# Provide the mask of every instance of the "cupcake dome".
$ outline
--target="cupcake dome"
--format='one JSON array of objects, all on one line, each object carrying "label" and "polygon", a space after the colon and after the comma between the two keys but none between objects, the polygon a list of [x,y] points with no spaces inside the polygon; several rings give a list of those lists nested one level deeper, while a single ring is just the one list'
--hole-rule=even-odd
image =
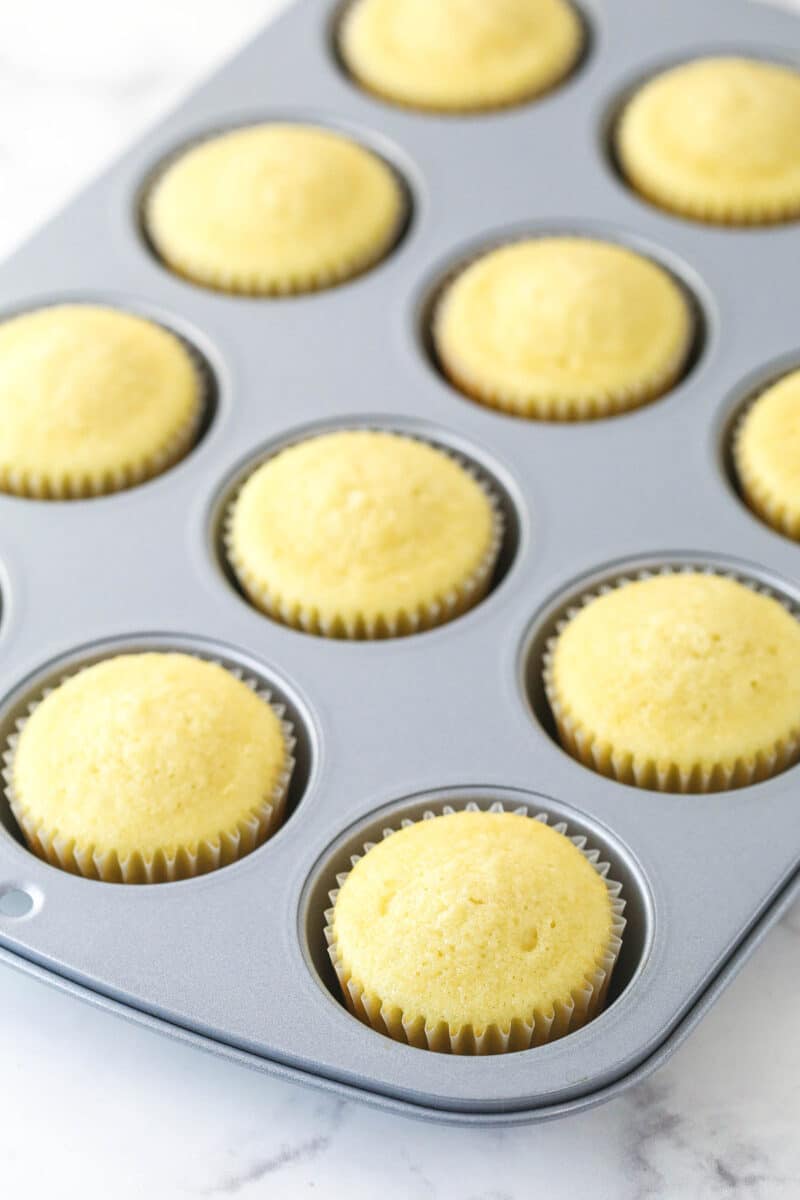
[{"label": "cupcake dome", "polygon": [[147,196],[144,213],[146,231],[155,250],[170,268],[198,284],[224,291],[258,296],[312,291],[346,280],[374,264],[390,250],[400,232],[406,211],[405,197],[394,173],[383,161],[348,138],[325,128],[277,123],[241,128],[207,140],[181,154],[161,173]]},{"label": "cupcake dome", "polygon": [[463,270],[445,290],[433,315],[433,338],[441,369],[461,391],[481,403],[522,417],[557,420],[585,419],[618,413],[651,401],[667,390],[681,375],[692,343],[693,321],[686,297],[668,273],[648,259],[617,245],[576,237],[547,237],[511,243],[484,255]]},{"label": "cupcake dome", "polygon": [[619,164],[632,186],[656,205],[678,214],[710,223],[763,224],[800,216],[800,73],[793,69],[761,61],[735,57],[702,58],[664,72],[642,87],[624,109],[615,135]]},{"label": "cupcake dome", "polygon": [[262,694],[221,666],[180,653],[125,654],[99,662],[69,678],[36,704],[7,755],[5,773],[10,806],[32,850],[55,865],[92,878],[133,883],[175,880],[208,871],[241,857],[265,840],[281,821],[292,764],[290,732]]},{"label": "cupcake dome", "polygon": [[252,603],[277,620],[314,633],[335,637],[370,638],[412,633],[446,621],[474,605],[487,591],[501,541],[501,519],[493,498],[470,472],[447,454],[415,439],[387,432],[353,430],[319,435],[283,450],[260,466],[244,484],[229,513],[226,537],[228,559],[239,582]]},{"label": "cupcake dome", "polygon": [[772,527],[796,540],[800,540],[800,370],[796,370],[767,389],[749,409],[736,435],[734,445],[734,462],[741,489],[748,504]]},{"label": "cupcake dome", "polygon": [[201,374],[183,343],[160,326],[129,313],[88,305],[59,305],[25,313],[0,324],[0,490],[18,495],[54,499],[84,497],[121,490],[160,473],[184,455],[194,441],[202,415],[204,398]]},{"label": "cupcake dome", "polygon": [[378,1031],[421,1048],[458,1053],[492,1053],[523,1049],[571,1032],[599,1010],[619,948],[623,924],[617,893],[567,836],[522,813],[476,811],[451,812],[407,826],[366,850],[335,894],[326,935],[346,1003],[355,1014]]},{"label": "cupcake dome", "polygon": [[777,773],[800,757],[800,622],[776,600],[730,578],[699,572],[665,573],[622,584],[593,597],[568,620],[547,652],[545,688],[563,746],[589,767],[624,782],[666,791],[705,792],[746,785]]},{"label": "cupcake dome", "polygon": [[423,109],[449,111],[489,109],[521,102],[549,89],[570,72],[581,52],[584,38],[581,23],[569,0],[439,0],[354,0],[345,12],[340,31],[340,53],[351,74],[364,87],[395,103]]}]

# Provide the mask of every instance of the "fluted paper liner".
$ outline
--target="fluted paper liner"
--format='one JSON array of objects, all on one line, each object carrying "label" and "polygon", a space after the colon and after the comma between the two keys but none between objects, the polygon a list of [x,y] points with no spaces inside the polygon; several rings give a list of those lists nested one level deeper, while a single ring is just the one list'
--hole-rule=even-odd
[{"label": "fluted paper liner", "polygon": [[354,4],[347,4],[339,25],[337,37],[337,50],[349,77],[368,95],[376,96],[399,108],[414,112],[438,115],[458,115],[473,116],[477,114],[502,112],[541,98],[553,91],[571,76],[579,64],[586,50],[586,33],[582,26],[569,53],[560,58],[553,58],[548,69],[536,81],[510,86],[506,81],[506,88],[501,94],[496,87],[489,92],[485,86],[473,85],[471,89],[464,83],[463,94],[457,99],[433,99],[421,88],[403,95],[393,87],[380,84],[373,73],[369,79],[351,59],[346,49],[344,29],[347,19],[347,11]]},{"label": "fluted paper liner", "polygon": [[553,662],[556,645],[561,634],[572,619],[587,605],[596,599],[628,584],[661,575],[680,573],[713,575],[732,580],[777,601],[793,615],[797,615],[787,601],[779,594],[749,577],[733,571],[686,563],[621,575],[611,583],[584,593],[557,624],[555,634],[548,639],[543,658],[543,680],[545,692],[561,743],[572,756],[594,771],[623,783],[653,790],[683,793],[706,793],[737,788],[764,780],[786,769],[800,758],[800,720],[794,737],[787,741],[779,739],[770,747],[751,758],[737,758],[734,762],[709,764],[695,763],[688,767],[673,762],[659,763],[651,758],[641,759],[601,739],[575,719],[557,692],[554,680]]},{"label": "fluted paper liner", "polygon": [[757,516],[773,529],[796,541],[800,541],[800,511],[781,500],[763,477],[748,467],[740,451],[740,445],[745,424],[753,408],[764,395],[795,372],[790,371],[764,386],[750,399],[736,421],[731,440],[731,448],[736,477],[740,492],[746,503]]},{"label": "fluted paper liner", "polygon": [[156,477],[180,461],[194,445],[203,422],[209,401],[209,375],[205,362],[191,344],[173,330],[157,322],[152,322],[173,338],[187,355],[194,369],[197,388],[196,404],[187,421],[152,452],[137,459],[121,463],[117,468],[95,472],[66,472],[57,477],[50,473],[18,470],[0,467],[0,492],[35,499],[66,500],[91,498],[123,491]]},{"label": "fluted paper liner", "polygon": [[[273,592],[249,568],[234,546],[232,532],[235,509],[241,492],[247,481],[262,463],[255,466],[238,488],[226,511],[223,521],[223,540],[226,557],[242,590],[254,606],[271,618],[281,623],[319,636],[352,640],[373,640],[411,635],[444,624],[473,608],[488,592],[503,542],[505,531],[505,519],[497,496],[483,475],[466,459],[435,442],[403,433],[393,435],[418,441],[433,448],[458,464],[479,486],[490,505],[492,514],[492,532],[489,546],[482,560],[472,574],[434,601],[410,610],[382,613],[373,618],[361,613],[350,619],[340,614],[325,616],[315,608]],[[374,427],[354,426],[347,429],[371,431]]]},{"label": "fluted paper liner", "polygon": [[743,196],[737,197],[730,193],[713,195],[708,191],[702,195],[700,189],[687,189],[678,185],[664,183],[663,175],[657,180],[637,161],[635,165],[623,161],[617,146],[616,155],[622,174],[632,190],[661,210],[704,224],[734,227],[750,227],[769,226],[791,221],[800,216],[800,193],[757,198]]},{"label": "fluted paper liner", "polygon": [[396,219],[383,237],[364,243],[347,253],[343,252],[319,261],[314,269],[285,271],[281,274],[255,270],[221,269],[191,255],[176,253],[174,247],[162,244],[151,220],[150,209],[152,201],[167,171],[193,149],[227,133],[251,127],[247,124],[219,130],[190,140],[161,162],[146,184],[139,205],[139,219],[153,253],[168,270],[202,287],[233,295],[276,298],[317,292],[354,279],[377,265],[391,253],[401,239],[409,221],[410,205],[408,189],[398,170],[377,152],[351,137],[352,142],[381,162],[393,176],[398,191],[398,210]]},{"label": "fluted paper liner", "polygon": [[[114,849],[102,851],[91,844],[82,844],[57,829],[47,829],[28,813],[14,786],[13,762],[21,733],[36,708],[56,687],[48,687],[28,707],[27,715],[18,719],[2,756],[5,794],[12,812],[32,851],[52,865],[74,874],[106,882],[138,884],[172,882],[210,872],[244,857],[268,839],[283,821],[288,790],[295,763],[293,755],[295,740],[291,723],[285,720],[285,706],[273,703],[270,691],[260,688],[257,680],[213,658],[194,655],[198,659],[223,667],[257,694],[272,710],[279,720],[285,748],[285,765],[270,795],[239,820],[233,828],[220,830],[215,838],[173,848],[159,848],[149,855],[136,851],[123,858]],[[88,667],[84,666],[63,675],[56,688]]]},{"label": "fluted paper liner", "polygon": [[[409,1020],[398,1006],[384,1002],[350,974],[338,951],[333,924],[335,902],[350,871],[337,874],[338,887],[329,893],[332,907],[326,910],[324,931],[330,959],[336,973],[347,1008],[353,1015],[379,1033],[421,1049],[464,1055],[499,1054],[529,1049],[557,1039],[575,1031],[594,1018],[603,1008],[614,968],[620,953],[625,925],[622,884],[608,879],[610,864],[600,859],[600,850],[589,847],[585,835],[568,835],[568,823],[561,821],[551,825],[554,831],[568,837],[605,883],[612,911],[612,931],[606,951],[598,960],[595,968],[572,993],[568,1002],[556,1001],[550,1011],[535,1010],[512,1020],[507,1029],[493,1023],[480,1030],[470,1025],[453,1027],[442,1021],[431,1025],[421,1016]],[[506,810],[499,800],[483,810],[473,801],[456,810],[449,805],[443,807],[441,815],[449,815],[457,811],[502,813]],[[510,811],[549,825],[548,814],[541,812],[532,816],[524,805]],[[376,842],[366,842],[362,854],[351,855],[351,868],[375,846]],[[438,814],[427,810],[421,820],[435,820]],[[400,828],[406,828],[418,822],[406,818],[400,822]],[[395,833],[396,829],[388,827],[381,832],[384,839]]]},{"label": "fluted paper liner", "polygon": [[451,354],[447,357],[441,352],[436,333],[437,324],[447,300],[447,292],[460,274],[485,254],[514,242],[496,244],[462,264],[446,283],[435,306],[431,325],[437,362],[442,372],[463,395],[479,404],[531,420],[579,421],[597,419],[633,410],[659,399],[681,379],[685,371],[697,330],[697,321],[690,301],[683,288],[688,317],[686,338],[659,371],[639,377],[635,383],[610,389],[599,389],[583,395],[569,395],[561,392],[539,393],[529,399],[511,394],[472,372],[461,360]]}]

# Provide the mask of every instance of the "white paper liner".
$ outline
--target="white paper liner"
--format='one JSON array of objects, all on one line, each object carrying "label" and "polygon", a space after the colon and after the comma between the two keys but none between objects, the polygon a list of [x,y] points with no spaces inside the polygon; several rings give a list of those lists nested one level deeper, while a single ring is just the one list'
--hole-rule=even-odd
[{"label": "white paper liner", "polygon": [[[339,982],[346,1006],[353,1015],[379,1033],[413,1046],[438,1052],[469,1055],[499,1054],[529,1049],[557,1039],[575,1031],[594,1018],[603,1008],[614,968],[620,953],[626,921],[623,915],[625,904],[621,883],[608,879],[610,864],[600,859],[600,850],[589,847],[585,835],[568,835],[568,823],[561,821],[550,826],[554,831],[568,837],[605,883],[612,911],[612,930],[608,946],[593,972],[585,977],[582,986],[573,990],[568,1002],[555,1002],[551,1011],[535,1010],[525,1017],[513,1020],[505,1030],[494,1023],[479,1031],[469,1024],[454,1028],[442,1021],[429,1025],[422,1016],[408,1020],[398,1006],[386,1003],[350,975],[338,952],[333,925],[335,902],[350,871],[337,874],[338,887],[329,893],[332,907],[326,910],[324,933],[328,946],[328,953]],[[483,810],[473,801],[457,809],[449,805],[443,807],[441,815],[450,815],[457,811],[501,813],[507,811],[499,800]],[[543,812],[533,815],[522,805],[509,811],[549,825],[549,816]],[[351,869],[377,843],[366,842],[362,854],[351,855]],[[384,839],[397,832],[395,828],[387,827],[381,832]],[[427,810],[421,820],[435,820],[438,814]],[[404,818],[398,828],[406,828],[418,822]]]},{"label": "white paper liner", "polygon": [[794,221],[800,214],[800,194],[794,197],[776,197],[771,200],[764,198],[757,203],[735,200],[730,197],[713,199],[693,194],[678,188],[663,189],[633,175],[623,168],[623,175],[631,188],[659,209],[705,224],[733,227],[765,227]]},{"label": "white paper liner", "polygon": [[679,185],[666,185],[663,178],[656,180],[649,171],[642,171],[641,164],[631,165],[630,155],[624,156],[615,134],[615,155],[621,174],[630,188],[659,209],[704,224],[734,227],[766,227],[795,220],[800,214],[800,190],[758,199],[735,197],[731,193],[714,195]]},{"label": "white paper liner", "polygon": [[234,132],[269,124],[296,124],[301,127],[316,128],[313,122],[283,120],[274,122],[247,122],[218,128],[190,139],[161,161],[148,177],[139,199],[139,222],[152,252],[165,268],[199,286],[232,295],[275,298],[312,293],[336,286],[364,274],[389,256],[401,240],[411,217],[411,201],[408,185],[398,169],[374,149],[344,131],[332,130],[380,162],[391,174],[397,187],[399,204],[396,219],[383,237],[354,248],[351,252],[320,260],[314,269],[287,271],[283,277],[266,275],[263,271],[244,273],[238,270],[224,270],[192,256],[176,254],[173,248],[167,253],[156,232],[150,213],[152,201],[166,173],[188,153],[199,146]]},{"label": "white paper liner", "polygon": [[779,739],[770,747],[751,759],[739,758],[730,763],[695,763],[690,766],[639,758],[598,738],[575,721],[557,695],[553,666],[556,644],[567,625],[582,609],[596,599],[628,584],[661,575],[684,574],[712,575],[742,584],[754,592],[776,600],[794,617],[798,615],[785,597],[750,577],[732,570],[694,563],[677,563],[620,575],[614,581],[584,593],[557,624],[555,634],[548,639],[544,652],[542,675],[546,697],[555,722],[561,743],[571,755],[596,772],[624,783],[651,790],[682,793],[704,793],[734,789],[761,781],[779,773],[800,759],[800,721],[793,737],[787,741]]},{"label": "white paper liner", "polygon": [[114,849],[102,851],[91,844],[85,845],[57,829],[49,830],[28,813],[15,788],[13,773],[14,758],[22,731],[38,705],[57,688],[94,664],[85,665],[64,674],[57,685],[44,689],[36,699],[28,704],[27,715],[18,719],[2,755],[4,790],[10,808],[32,851],[52,865],[74,874],[106,882],[137,884],[171,882],[210,872],[242,858],[268,839],[282,823],[288,790],[295,763],[293,753],[296,742],[291,724],[285,717],[285,707],[272,701],[271,692],[260,687],[256,679],[211,657],[191,653],[194,658],[220,666],[246,685],[268,704],[279,721],[285,748],[285,765],[269,796],[240,819],[233,829],[221,829],[215,837],[184,846],[159,848],[149,854],[135,851],[122,858]]},{"label": "white paper liner", "polygon": [[[446,623],[474,607],[488,592],[502,546],[505,533],[505,519],[497,496],[484,477],[471,462],[438,443],[405,433],[396,433],[392,430],[367,426],[350,426],[346,431],[382,432],[429,446],[459,465],[477,483],[491,507],[492,529],[489,547],[478,566],[468,578],[432,602],[412,610],[402,610],[376,615],[358,614],[354,616],[329,615],[273,592],[252,572],[234,547],[233,524],[235,511],[241,492],[248,480],[263,463],[257,464],[239,486],[223,517],[223,543],[227,560],[240,587],[254,606],[271,618],[281,623],[319,636],[352,640],[373,640],[411,635]],[[323,434],[309,434],[312,439]]]},{"label": "white paper liner", "polygon": [[680,292],[685,304],[688,319],[686,337],[672,357],[663,363],[660,370],[642,376],[633,384],[583,394],[539,393],[532,402],[529,395],[513,395],[488,383],[484,377],[478,377],[460,361],[449,358],[442,352],[437,331],[452,287],[468,268],[495,251],[524,242],[552,237],[575,237],[628,249],[624,243],[566,231],[562,233],[522,233],[518,236],[489,242],[459,263],[445,278],[438,291],[429,321],[429,326],[436,362],[444,376],[467,398],[477,403],[524,419],[567,422],[600,419],[636,409],[659,399],[680,382],[686,372],[698,332],[698,321],[694,299],[686,285],[660,261],[643,254],[638,255],[661,270]]},{"label": "white paper liner", "polygon": [[209,369],[194,346],[168,326],[143,315],[142,319],[148,321],[173,338],[187,355],[194,370],[197,386],[196,408],[187,421],[153,452],[136,460],[124,463],[112,470],[79,473],[68,471],[58,477],[46,472],[12,469],[0,463],[0,492],[32,499],[57,500],[87,499],[123,491],[156,477],[180,461],[193,446],[205,418],[210,398]]},{"label": "white paper liner", "polygon": [[790,506],[780,499],[762,477],[748,467],[741,451],[742,437],[747,420],[756,405],[763,396],[790,376],[800,373],[797,368],[791,368],[782,375],[772,380],[751,396],[736,420],[731,437],[731,457],[740,494],[750,509],[765,523],[778,532],[796,541],[800,541],[800,509]]},{"label": "white paper liner", "polygon": [[549,67],[532,82],[508,88],[500,95],[496,87],[474,86],[458,99],[432,99],[423,95],[421,88],[414,96],[401,94],[391,87],[382,87],[374,75],[367,77],[362,65],[354,62],[345,45],[347,35],[346,28],[352,10],[358,6],[358,0],[347,0],[338,19],[335,39],[337,54],[343,68],[356,85],[369,95],[376,96],[399,108],[409,111],[445,116],[500,112],[542,98],[568,80],[580,65],[587,51],[588,36],[585,19],[577,9],[573,10],[579,25],[575,42],[568,56],[562,59],[552,58]]}]

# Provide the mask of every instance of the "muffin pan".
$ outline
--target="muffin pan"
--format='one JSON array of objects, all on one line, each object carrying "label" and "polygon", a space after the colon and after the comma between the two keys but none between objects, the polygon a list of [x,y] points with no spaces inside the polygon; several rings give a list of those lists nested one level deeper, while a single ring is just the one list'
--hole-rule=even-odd
[{"label": "muffin pan", "polygon": [[[659,211],[630,192],[615,172],[608,146],[609,120],[632,84],[670,62],[724,49],[800,64],[800,21],[785,13],[733,0],[598,0],[581,6],[591,36],[587,55],[566,83],[532,104],[472,117],[426,115],[393,107],[360,91],[343,73],[330,44],[337,5],[301,0],[0,268],[4,314],[66,299],[118,305],[162,322],[198,349],[215,382],[203,437],[187,457],[155,480],[106,498],[53,502],[0,496],[0,736],[4,741],[29,699],[76,664],[136,646],[187,649],[245,668],[286,705],[299,742],[288,819],[276,835],[249,856],[208,876],[172,884],[124,886],[79,879],[42,863],[23,846],[8,809],[0,810],[0,958],[68,990],[236,1060],[397,1110],[461,1122],[524,1122],[582,1108],[617,1093],[659,1064],[686,1034],[799,888],[798,767],[749,788],[711,795],[660,794],[613,783],[576,763],[554,742],[538,680],[545,637],[572,599],[604,580],[668,563],[732,570],[800,606],[800,549],[753,517],[736,494],[729,473],[729,431],[752,387],[800,361],[798,223],[748,230],[702,226]],[[624,885],[628,928],[606,1011],[582,1030],[533,1051],[483,1058],[455,1058],[395,1044],[354,1020],[339,999],[322,937],[328,889],[354,849],[399,819],[469,801],[523,804],[591,837]],[[334,641],[299,633],[261,616],[237,591],[220,555],[221,511],[250,464],[312,430],[354,425],[407,431],[454,449],[493,481],[508,516],[505,545],[491,594],[469,613],[431,632],[375,643]],[[584,423],[552,424],[507,417],[463,398],[437,371],[426,330],[431,298],[455,265],[497,241],[542,230],[618,239],[665,264],[690,291],[699,310],[697,349],[684,379],[664,397],[630,414]],[[383,155],[407,181],[412,209],[404,236],[385,261],[346,285],[290,299],[250,299],[206,291],[171,274],[155,259],[139,228],[141,191],[159,163],[208,132],[272,118],[314,121],[345,130]]]}]

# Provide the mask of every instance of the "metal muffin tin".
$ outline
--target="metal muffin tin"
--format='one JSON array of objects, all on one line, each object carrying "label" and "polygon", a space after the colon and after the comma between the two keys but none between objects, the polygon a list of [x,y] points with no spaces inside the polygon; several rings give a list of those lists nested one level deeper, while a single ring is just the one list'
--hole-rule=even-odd
[{"label": "metal muffin tin", "polygon": [[[299,739],[290,818],[269,842],[238,863],[196,880],[153,886],[109,885],[73,877],[42,863],[22,846],[7,809],[0,814],[0,957],[78,995],[260,1069],[301,1079],[396,1110],[461,1122],[523,1122],[582,1108],[615,1094],[660,1063],[697,1020],[799,887],[798,767],[752,788],[709,796],[662,795],[617,784],[582,767],[554,743],[538,683],[543,641],[568,603],[597,582],[646,565],[694,563],[736,571],[800,603],[800,549],[749,514],[731,483],[727,447],[734,415],[759,385],[800,361],[799,225],[749,230],[707,227],[664,214],[632,194],[616,174],[606,145],[613,113],[631,85],[673,61],[720,50],[800,63],[800,22],[788,14],[731,0],[585,0],[589,51],[569,81],[534,103],[475,117],[423,115],[371,98],[346,78],[331,47],[336,5],[303,0],[94,183],[0,269],[3,311],[9,313],[64,299],[106,302],[139,311],[175,329],[203,354],[216,382],[206,430],[197,447],[171,471],[130,491],[87,501],[45,502],[0,496],[0,735],[6,736],[27,700],[74,663],[136,645],[185,648],[245,666],[286,703]],[[356,1022],[338,1000],[322,934],[328,889],[351,852],[397,817],[475,798],[525,804],[558,817],[602,849],[626,889],[628,926],[608,1008],[586,1028],[540,1049],[480,1059],[443,1056],[394,1043]],[[425,634],[375,643],[331,641],[295,632],[260,615],[238,595],[219,558],[220,510],[248,464],[314,428],[370,424],[415,432],[465,454],[496,483],[506,509],[509,531],[496,585],[486,600],[460,619]],[[688,376],[665,397],[628,415],[588,423],[552,424],[509,418],[464,399],[435,371],[424,327],[432,294],[454,266],[485,245],[538,230],[616,238],[662,261],[691,291],[702,315],[700,340]],[[221,128],[274,118],[318,121],[343,129],[386,156],[408,183],[413,207],[406,235],[386,261],[343,287],[291,299],[244,299],[203,290],[170,274],[148,250],[137,218],[143,183],[176,148]]]}]

